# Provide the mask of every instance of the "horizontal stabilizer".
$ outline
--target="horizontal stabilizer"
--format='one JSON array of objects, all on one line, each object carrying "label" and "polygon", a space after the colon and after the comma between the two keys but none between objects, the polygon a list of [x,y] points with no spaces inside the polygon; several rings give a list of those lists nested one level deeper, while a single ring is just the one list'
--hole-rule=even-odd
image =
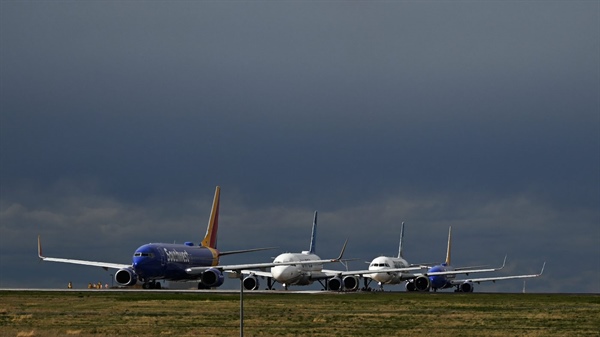
[{"label": "horizontal stabilizer", "polygon": [[241,250],[235,250],[231,251],[219,252],[219,256],[223,256],[228,255],[246,253],[251,252],[269,250],[276,249],[279,247],[266,247],[262,248],[258,248]]}]

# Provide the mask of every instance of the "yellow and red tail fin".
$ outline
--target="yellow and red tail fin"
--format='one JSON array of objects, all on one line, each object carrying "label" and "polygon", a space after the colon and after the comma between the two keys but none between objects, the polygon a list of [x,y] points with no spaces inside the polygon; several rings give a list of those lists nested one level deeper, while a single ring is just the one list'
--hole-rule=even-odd
[{"label": "yellow and red tail fin", "polygon": [[203,247],[217,248],[217,243],[218,221],[219,215],[220,193],[220,188],[221,187],[217,186],[215,192],[211,211],[205,236],[201,243]]}]

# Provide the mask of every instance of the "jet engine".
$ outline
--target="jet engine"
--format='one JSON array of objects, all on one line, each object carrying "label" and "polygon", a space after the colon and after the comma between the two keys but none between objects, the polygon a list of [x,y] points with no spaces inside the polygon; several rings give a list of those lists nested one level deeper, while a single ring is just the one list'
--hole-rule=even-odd
[{"label": "jet engine", "polygon": [[353,291],[357,290],[359,285],[359,281],[358,277],[354,276],[347,276],[343,278],[343,282],[344,290]]},{"label": "jet engine", "polygon": [[327,280],[327,285],[328,289],[333,291],[337,291],[341,290],[342,286],[342,282],[341,278],[336,276],[337,277],[333,277]]},{"label": "jet engine", "polygon": [[136,284],[138,278],[136,273],[135,272],[132,268],[125,268],[118,270],[115,274],[115,281],[119,284],[125,286],[131,286]]},{"label": "jet engine", "polygon": [[474,286],[472,282],[467,281],[459,285],[458,290],[460,292],[473,292],[474,288]]},{"label": "jet engine", "polygon": [[253,275],[250,275],[243,279],[243,283],[244,289],[249,290],[255,290],[259,289],[260,286],[259,281],[257,277]]},{"label": "jet engine", "polygon": [[423,292],[429,291],[431,286],[431,283],[429,277],[425,276],[419,276],[413,281],[416,290]]},{"label": "jet engine", "polygon": [[213,268],[209,268],[202,273],[200,280],[201,285],[208,288],[217,287],[223,284],[224,282],[224,278],[223,274],[220,270]]}]

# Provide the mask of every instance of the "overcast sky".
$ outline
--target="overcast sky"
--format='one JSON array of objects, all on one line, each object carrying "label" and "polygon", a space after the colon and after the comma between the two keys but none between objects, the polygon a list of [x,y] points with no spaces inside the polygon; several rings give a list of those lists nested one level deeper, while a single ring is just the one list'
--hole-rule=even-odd
[{"label": "overcast sky", "polygon": [[[453,226],[453,265],[500,264],[507,253],[508,265],[501,275],[537,272],[547,260],[544,277],[526,282],[529,292],[600,292],[600,3],[596,1],[365,1],[99,2],[49,2],[1,1],[0,6],[0,194],[0,287],[64,287],[66,283],[109,282],[109,273],[99,268],[37,262],[36,237],[41,233],[46,255],[129,264],[135,248],[149,242],[199,242],[205,231],[215,186],[222,186],[219,249],[226,250],[278,245],[275,251],[224,257],[220,263],[265,262],[281,252],[308,250],[313,211],[320,210],[317,251],[323,258],[337,255],[345,238],[349,239],[346,256],[360,258],[349,267],[362,270],[376,255],[396,255],[400,223],[406,221],[405,256],[411,263],[443,261],[448,227]],[[476,286],[476,291],[521,291],[521,280]],[[238,286],[230,279],[225,286]]]}]

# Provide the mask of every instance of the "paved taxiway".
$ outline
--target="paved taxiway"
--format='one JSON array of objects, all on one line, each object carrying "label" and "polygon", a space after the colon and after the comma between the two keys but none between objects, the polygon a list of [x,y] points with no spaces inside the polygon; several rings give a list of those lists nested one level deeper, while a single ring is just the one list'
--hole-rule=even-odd
[{"label": "paved taxiway", "polygon": [[[230,289],[211,289],[207,290],[187,289],[123,289],[119,288],[111,289],[90,289],[86,288],[76,289],[48,288],[0,288],[0,292],[4,291],[27,292],[92,292],[96,293],[103,292],[139,292],[162,293],[210,293],[233,294],[239,294],[240,290]],[[337,292],[329,292],[321,290],[304,290],[300,291],[280,290],[245,290],[243,294],[314,294],[323,293],[332,294]]]}]

